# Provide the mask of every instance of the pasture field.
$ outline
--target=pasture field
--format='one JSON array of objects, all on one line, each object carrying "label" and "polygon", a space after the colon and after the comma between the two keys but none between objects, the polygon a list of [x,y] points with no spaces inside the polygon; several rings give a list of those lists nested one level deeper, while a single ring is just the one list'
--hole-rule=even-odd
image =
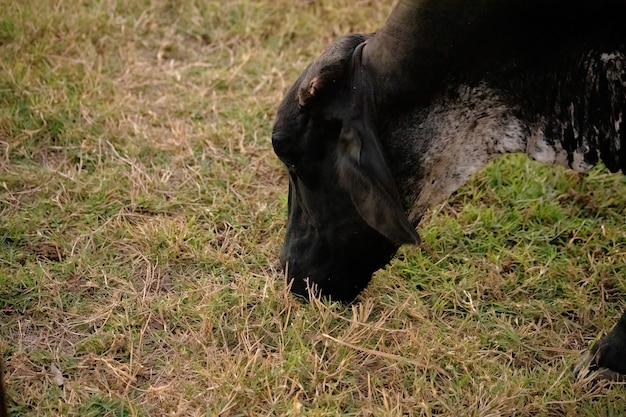
[{"label": "pasture field", "polygon": [[404,247],[355,304],[347,306],[316,300],[305,304],[288,295],[277,261],[286,219],[287,175],[271,150],[271,123],[283,92],[329,41],[347,32],[372,32],[384,22],[393,2],[333,0],[94,0],[0,0],[0,348],[12,416],[626,416],[625,387],[590,386],[573,378],[571,368],[591,342],[610,329],[626,305],[626,179],[599,167],[585,177],[513,156],[496,161],[464,187],[447,203],[433,209],[420,225],[423,247]]}]

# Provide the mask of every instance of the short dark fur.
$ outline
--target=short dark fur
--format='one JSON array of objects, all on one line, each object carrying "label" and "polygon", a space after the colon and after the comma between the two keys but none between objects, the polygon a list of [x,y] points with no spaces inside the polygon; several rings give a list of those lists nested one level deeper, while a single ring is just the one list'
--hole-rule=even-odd
[{"label": "short dark fur", "polygon": [[626,349],[623,348],[626,346],[626,314],[624,314],[611,332],[603,337],[592,347],[591,352],[595,359],[591,369],[607,368],[626,376]]},{"label": "short dark fur", "polygon": [[[288,225],[281,257],[294,293],[307,297],[309,288],[336,300],[351,301],[366,287],[373,273],[388,262],[401,244],[419,242],[415,227],[427,207],[447,197],[474,172],[498,154],[521,151],[544,162],[564,164],[582,172],[602,160],[612,172],[626,169],[626,0],[405,0],[399,3],[383,28],[374,35],[348,35],[329,46],[315,62],[308,66],[280,104],[271,140],[276,153],[288,168],[290,176]],[[597,345],[596,364],[624,373],[626,313],[616,328]]]},{"label": "short dark fur", "polygon": [[[272,140],[277,154],[289,169],[290,177],[289,204],[289,221],[285,243],[281,256],[289,271],[290,276],[311,278],[311,283],[299,278],[292,282],[292,291],[306,297],[307,285],[314,286],[321,294],[332,294],[333,298],[345,301],[353,300],[369,282],[372,272],[388,262],[402,243],[418,243],[417,233],[404,215],[399,194],[383,155],[377,138],[370,89],[369,80],[359,74],[360,55],[353,52],[366,38],[360,35],[351,35],[339,40],[323,53],[320,59],[306,69],[280,106]],[[327,91],[312,91],[311,85],[327,86]],[[356,109],[366,117],[353,118]],[[362,253],[370,253],[367,258],[362,258]],[[297,262],[292,262],[295,253]]]}]

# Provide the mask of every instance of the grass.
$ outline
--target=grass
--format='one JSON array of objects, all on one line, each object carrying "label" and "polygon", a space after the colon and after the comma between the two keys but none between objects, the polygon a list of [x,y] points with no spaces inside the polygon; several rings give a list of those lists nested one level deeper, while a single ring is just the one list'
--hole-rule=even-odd
[{"label": "grass", "polygon": [[573,380],[570,370],[588,344],[610,328],[621,311],[626,290],[626,233],[623,229],[626,201],[626,180],[598,168],[584,178],[556,167],[544,167],[520,157],[507,157],[487,167],[443,206],[435,208],[420,226],[423,248],[403,248],[390,267],[378,273],[358,304],[346,306],[321,302],[301,303],[289,295],[276,264],[286,217],[286,174],[270,149],[271,120],[284,91],[329,41],[349,31],[371,32],[384,21],[392,2],[354,1],[212,1],[190,0],[78,1],[0,0],[0,261],[0,344],[12,416],[195,416],[286,415],[613,416],[624,414],[623,387],[590,387]]}]

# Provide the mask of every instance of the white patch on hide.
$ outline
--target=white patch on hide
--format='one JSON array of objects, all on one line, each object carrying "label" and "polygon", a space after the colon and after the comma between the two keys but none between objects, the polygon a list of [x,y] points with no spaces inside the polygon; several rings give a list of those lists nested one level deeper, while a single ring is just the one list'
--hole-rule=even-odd
[{"label": "white patch on hide", "polygon": [[525,152],[531,159],[548,164],[554,164],[567,165],[567,153],[559,142],[552,143],[548,143],[545,136],[543,124],[542,124],[533,130],[527,139]]},{"label": "white patch on hide", "polygon": [[420,160],[420,170],[427,175],[416,185],[419,195],[409,214],[411,220],[421,217],[428,208],[444,201],[473,175],[498,156],[505,153],[521,152],[525,151],[525,126],[502,101],[494,90],[482,84],[476,87],[460,86],[456,92],[457,100],[453,101],[443,98],[434,102],[420,128],[428,131],[434,139]]},{"label": "white patch on hide", "polygon": [[615,52],[611,53],[602,53],[600,56],[601,61],[605,64],[606,64],[610,61],[622,58],[622,55],[618,52]]},{"label": "white patch on hide", "polygon": [[588,172],[593,166],[593,165],[585,161],[585,153],[579,152],[574,152],[572,156],[573,156],[572,161],[570,168],[575,171],[581,173]]}]

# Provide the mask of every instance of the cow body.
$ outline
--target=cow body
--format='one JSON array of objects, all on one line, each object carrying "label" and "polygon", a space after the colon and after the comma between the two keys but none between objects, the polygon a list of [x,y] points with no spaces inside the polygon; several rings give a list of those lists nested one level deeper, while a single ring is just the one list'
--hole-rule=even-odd
[{"label": "cow body", "polygon": [[[445,200],[473,174],[499,155],[520,151],[541,162],[561,164],[583,173],[601,160],[613,173],[626,168],[626,1],[417,0],[399,2],[383,28],[374,35],[348,35],[330,46],[299,78],[280,105],[273,133],[274,150],[290,171],[289,221],[281,257],[294,293],[306,296],[312,290],[338,300],[350,301],[367,285],[374,271],[384,266],[402,244],[420,242],[414,228],[428,208]],[[612,351],[605,365],[623,374],[626,352],[626,315],[599,353]]]}]

